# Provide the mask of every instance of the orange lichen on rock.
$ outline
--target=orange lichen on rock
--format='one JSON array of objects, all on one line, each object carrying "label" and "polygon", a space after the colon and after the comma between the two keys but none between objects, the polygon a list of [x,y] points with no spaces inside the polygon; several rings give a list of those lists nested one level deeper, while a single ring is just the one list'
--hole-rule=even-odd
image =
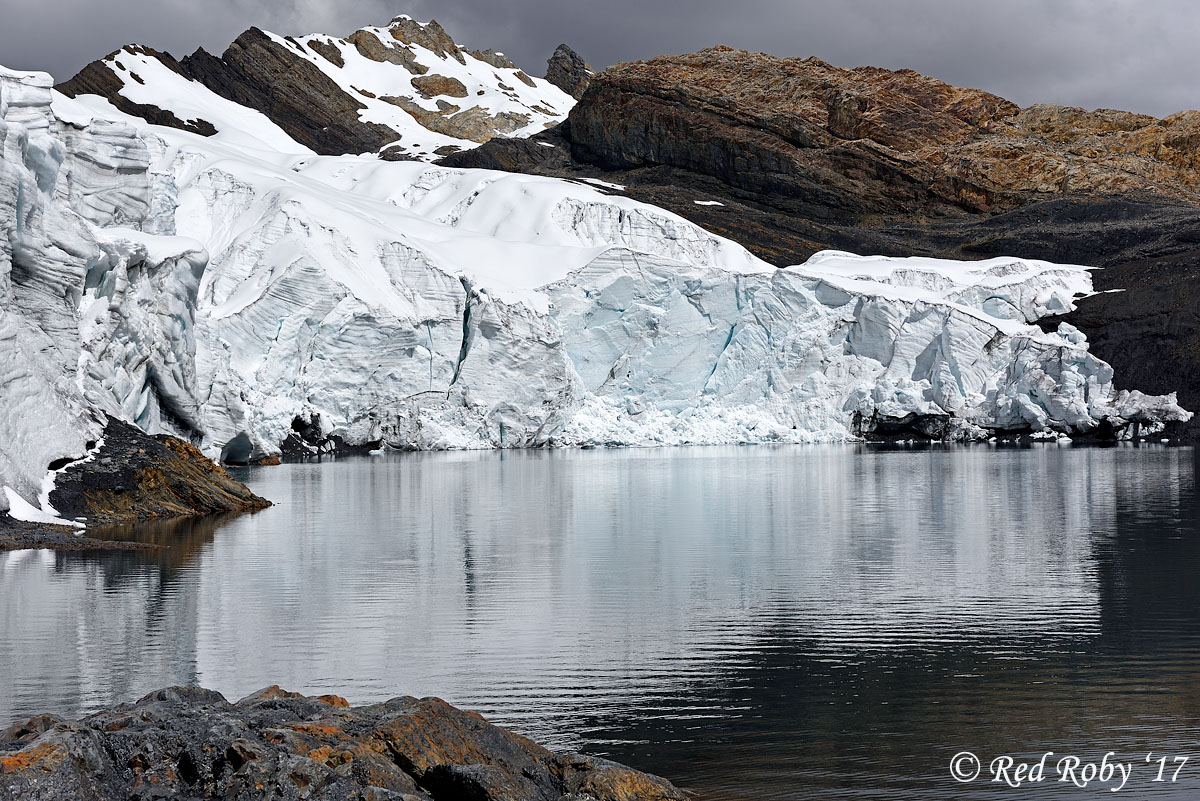
[{"label": "orange lichen on rock", "polygon": [[7,773],[14,773],[36,767],[48,771],[52,770],[62,758],[61,746],[49,743],[41,743],[28,749],[9,756],[0,757],[0,774]]}]

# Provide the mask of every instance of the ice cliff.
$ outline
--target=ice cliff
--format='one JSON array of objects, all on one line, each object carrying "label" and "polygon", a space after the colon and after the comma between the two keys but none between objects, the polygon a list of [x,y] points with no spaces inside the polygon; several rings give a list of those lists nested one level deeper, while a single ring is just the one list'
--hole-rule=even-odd
[{"label": "ice cliff", "polygon": [[209,138],[124,115],[98,96],[53,95],[48,76],[0,71],[0,346],[0,483],[32,502],[55,460],[81,456],[102,428],[100,412],[193,439],[209,454],[244,458],[276,452],[295,428],[305,427],[355,443],[384,442],[400,448],[463,448],[559,445],[829,441],[900,428],[948,438],[985,438],[999,431],[1150,431],[1190,416],[1169,397],[1115,389],[1111,368],[1089,354],[1084,336],[1068,326],[1044,333],[1035,321],[1067,310],[1091,285],[1085,268],[1011,259],[971,262],[870,258],[828,251],[782,271],[669,212],[566,180],[380,160],[374,156],[319,156],[278,139],[226,129]]}]

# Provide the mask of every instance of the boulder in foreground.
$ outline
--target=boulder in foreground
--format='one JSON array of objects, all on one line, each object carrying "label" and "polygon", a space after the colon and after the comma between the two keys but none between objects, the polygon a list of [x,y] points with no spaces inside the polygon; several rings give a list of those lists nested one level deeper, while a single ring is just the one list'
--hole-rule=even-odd
[{"label": "boulder in foreground", "polygon": [[69,800],[178,798],[199,799],[316,799],[438,801],[442,799],[616,801],[684,799],[684,795],[667,781],[608,761],[575,754],[557,754],[437,699],[404,697],[356,708],[337,696],[305,697],[274,686],[231,704],[218,692],[195,687],[171,687],[72,723],[41,715],[0,733],[0,798]]}]

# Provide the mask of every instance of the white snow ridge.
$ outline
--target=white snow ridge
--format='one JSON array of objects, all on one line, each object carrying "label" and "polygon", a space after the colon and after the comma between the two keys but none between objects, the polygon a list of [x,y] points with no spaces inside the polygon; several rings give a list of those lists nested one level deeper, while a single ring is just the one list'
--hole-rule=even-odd
[{"label": "white snow ridge", "polygon": [[192,439],[214,458],[234,438],[248,439],[255,455],[277,453],[295,418],[314,419],[352,443],[382,441],[399,448],[465,448],[846,440],[875,425],[909,421],[939,436],[978,439],[1006,429],[1086,432],[1104,423],[1127,432],[1191,417],[1170,397],[1114,390],[1112,368],[1088,353],[1085,337],[1068,325],[1044,334],[1034,321],[1066,310],[1092,286],[1085,268],[1005,258],[978,262],[869,258],[829,252],[782,271],[667,211],[569,181],[356,156],[317,157],[277,137],[257,136],[253,150],[229,127],[212,139],[125,116],[95,96],[53,97],[48,76],[0,71],[0,336],[0,482],[28,501],[36,499],[50,461],[83,455],[100,430],[98,411]]}]

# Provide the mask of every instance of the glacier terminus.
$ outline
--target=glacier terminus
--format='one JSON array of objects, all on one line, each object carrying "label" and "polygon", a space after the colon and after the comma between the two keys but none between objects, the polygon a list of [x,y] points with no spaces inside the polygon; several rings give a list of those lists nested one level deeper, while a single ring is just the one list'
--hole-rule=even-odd
[{"label": "glacier terminus", "polygon": [[672,213],[576,181],[381,159],[377,154],[320,156],[275,126],[176,74],[169,78],[216,127],[214,136],[149,124],[95,95],[63,96],[45,74],[0,71],[0,341],[0,403],[0,486],[39,509],[51,463],[86,455],[110,416],[193,441],[210,457],[244,461],[276,454],[300,426],[353,445],[424,449],[850,441],[884,431],[938,439],[981,440],[1023,432],[1062,438],[1104,430],[1118,437],[1144,436],[1190,416],[1174,399],[1121,388],[1109,365],[1089,354],[1085,336],[1067,324],[1043,331],[1038,320],[1066,312],[1092,288],[1087,267],[1011,258],[969,262],[819,252],[805,263],[780,270]]}]

